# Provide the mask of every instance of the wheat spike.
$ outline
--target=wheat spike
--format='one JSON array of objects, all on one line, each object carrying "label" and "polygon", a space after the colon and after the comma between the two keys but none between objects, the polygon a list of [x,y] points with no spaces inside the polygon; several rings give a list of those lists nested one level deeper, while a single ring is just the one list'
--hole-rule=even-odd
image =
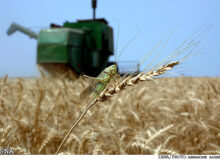
[{"label": "wheat spike", "polygon": [[4,132],[0,142],[0,146],[2,147],[6,147],[7,143],[6,145],[7,142],[7,139],[10,137],[9,134],[12,128],[12,125],[8,125]]},{"label": "wheat spike", "polygon": [[142,72],[136,76],[132,78],[130,77],[125,78],[123,81],[114,87],[109,88],[104,92],[101,93],[98,99],[98,101],[105,101],[112,96],[114,95],[112,94],[118,93],[122,90],[126,88],[128,86],[133,86],[138,83],[144,81],[148,81],[153,80],[154,75],[155,76],[158,76],[163,74],[167,71],[168,71],[174,67],[174,66],[178,65],[180,61],[173,61],[175,62],[170,62],[169,64],[161,66],[157,70],[148,72],[149,73],[144,73]]}]

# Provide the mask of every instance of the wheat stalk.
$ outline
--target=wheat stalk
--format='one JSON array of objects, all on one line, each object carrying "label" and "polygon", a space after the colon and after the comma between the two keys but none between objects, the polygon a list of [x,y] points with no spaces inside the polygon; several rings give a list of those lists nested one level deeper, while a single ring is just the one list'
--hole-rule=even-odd
[{"label": "wheat stalk", "polygon": [[55,154],[58,154],[61,148],[65,142],[72,131],[78,124],[82,119],[90,108],[95,104],[97,104],[95,103],[99,100],[98,99],[97,97],[94,101],[89,104],[79,118],[72,126],[69,130],[68,132],[59,146]]}]

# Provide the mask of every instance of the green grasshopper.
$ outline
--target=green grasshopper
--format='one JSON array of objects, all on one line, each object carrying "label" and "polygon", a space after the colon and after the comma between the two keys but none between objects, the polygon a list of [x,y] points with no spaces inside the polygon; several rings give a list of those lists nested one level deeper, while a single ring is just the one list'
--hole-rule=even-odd
[{"label": "green grasshopper", "polygon": [[84,75],[84,77],[88,78],[93,80],[93,81],[88,87],[84,89],[80,95],[81,100],[82,99],[88,96],[92,93],[93,93],[93,98],[97,98],[100,94],[102,92],[103,92],[106,87],[114,77],[117,73],[117,65],[113,64],[115,65],[112,65],[106,68],[96,77],[91,77]]},{"label": "green grasshopper", "polygon": [[[89,79],[94,81],[86,88],[82,91],[80,95],[80,99],[83,99],[88,96],[89,96],[92,92],[94,96],[93,97],[94,99],[98,97],[99,96],[101,92],[103,92],[112,79],[115,81],[114,77],[117,75],[118,75],[117,70],[117,65],[115,64],[104,69],[96,78],[84,75],[84,77],[88,78]],[[119,60],[119,58],[123,52],[134,39],[139,35],[140,31],[126,44],[126,45],[122,50],[118,57]],[[118,43],[119,31],[118,29],[118,34],[117,41],[116,45]],[[115,52],[117,52],[117,45],[116,48]],[[116,58],[115,61],[116,62],[117,62]]]},{"label": "green grasshopper", "polygon": [[[89,96],[92,92],[94,96],[93,97],[94,99],[98,97],[99,96],[101,92],[103,92],[112,79],[115,81],[114,77],[117,75],[118,75],[117,70],[117,65],[115,64],[105,68],[96,78],[94,77],[90,77],[85,75],[83,76],[89,79],[93,80],[93,82],[86,88],[82,91],[80,95],[80,99],[83,99],[88,96]],[[139,29],[139,31],[126,45],[122,50],[118,57],[119,60],[119,58],[123,52],[134,39],[139,35],[140,31]],[[118,31],[117,40],[116,44],[118,44],[119,33],[119,29]],[[116,48],[115,52],[117,53],[117,45]],[[117,62],[116,58],[115,61],[116,62]],[[120,26],[119,24],[118,26]]]}]

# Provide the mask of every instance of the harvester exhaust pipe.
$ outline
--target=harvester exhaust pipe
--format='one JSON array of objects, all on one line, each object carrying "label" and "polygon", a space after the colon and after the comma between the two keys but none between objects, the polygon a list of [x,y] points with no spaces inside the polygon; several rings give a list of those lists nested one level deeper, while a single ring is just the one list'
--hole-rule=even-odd
[{"label": "harvester exhaust pipe", "polygon": [[93,12],[93,20],[97,19],[96,18],[96,10],[95,12],[97,5],[97,0],[92,0],[92,4]]},{"label": "harvester exhaust pipe", "polygon": [[38,35],[34,32],[29,29],[22,26],[16,23],[12,23],[8,29],[7,32],[8,35],[10,35],[17,31],[19,31],[27,35],[31,38],[37,39]]}]

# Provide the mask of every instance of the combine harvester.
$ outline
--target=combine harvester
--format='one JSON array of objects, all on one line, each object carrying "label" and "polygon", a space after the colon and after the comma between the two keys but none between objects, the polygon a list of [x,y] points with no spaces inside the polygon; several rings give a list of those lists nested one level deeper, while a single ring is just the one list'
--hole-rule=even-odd
[{"label": "combine harvester", "polygon": [[[95,8],[96,10],[96,0],[92,0],[93,15],[93,19],[83,20],[79,20],[76,22],[66,22],[61,26],[55,24],[51,24],[49,28],[40,30],[39,34],[36,33],[16,23],[12,23],[7,32],[8,35],[10,35],[17,31],[19,31],[38,41],[37,48],[37,63],[45,69],[51,75],[62,73],[66,70],[71,69],[77,74],[84,74],[92,76],[96,76],[106,67],[117,62],[109,62],[109,57],[114,54],[113,35],[113,29],[109,26],[107,21],[103,18],[99,19],[96,19]],[[139,71],[138,62],[132,62],[130,68],[138,68],[137,71]]]}]

